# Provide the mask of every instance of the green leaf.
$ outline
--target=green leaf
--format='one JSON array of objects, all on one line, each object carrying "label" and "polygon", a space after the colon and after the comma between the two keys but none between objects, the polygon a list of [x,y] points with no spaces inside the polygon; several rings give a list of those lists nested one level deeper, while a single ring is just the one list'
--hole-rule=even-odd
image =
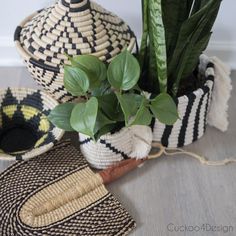
[{"label": "green leaf", "polygon": [[126,91],[134,87],[137,83],[139,79],[140,75],[140,67],[138,62],[136,58],[127,50],[125,50],[113,59],[108,68],[108,74],[107,72],[109,82],[113,87],[117,89]]},{"label": "green leaf", "polygon": [[94,88],[98,87],[101,83],[103,81],[106,79],[107,73],[106,65],[100,60],[96,57],[91,55],[78,55],[80,56],[75,56],[71,61],[72,65],[79,68],[84,71],[88,75],[90,83],[90,88]]},{"label": "green leaf", "polygon": [[157,75],[159,83],[160,91],[162,92],[166,92],[167,90],[167,61],[166,48],[165,35],[165,31],[162,18],[162,11],[161,0],[151,0],[149,1],[150,7],[149,6],[150,14],[150,27],[152,32],[154,49],[156,60],[157,71]]},{"label": "green leaf", "polygon": [[115,121],[111,120],[104,114],[103,113],[101,109],[99,109],[98,112],[95,126],[94,130],[94,134],[95,134],[103,128],[104,126],[116,123]]},{"label": "green leaf", "polygon": [[[200,8],[196,13],[192,14],[190,18],[185,21],[182,25],[179,32],[178,39],[175,50],[171,58],[171,62],[168,66],[168,72],[169,78],[171,78],[170,85],[173,86],[172,91],[174,92],[174,96],[177,92],[180,81],[183,77],[183,73],[186,73],[187,71],[185,68],[188,64],[188,58],[191,53],[191,61],[197,61],[201,53],[199,53],[201,48],[193,49],[196,47],[201,47],[203,48],[207,46],[203,43],[207,41],[206,37],[208,37],[212,27],[217,15],[221,2],[221,0],[211,0],[207,1],[203,0],[201,4],[195,4],[195,9]],[[196,65],[194,65],[190,70],[188,67],[188,71],[192,71],[195,69]]]},{"label": "green leaf", "polygon": [[64,69],[64,85],[68,92],[75,96],[80,96],[85,95],[89,88],[89,80],[87,74],[82,70],[78,68],[71,66],[65,66]]},{"label": "green leaf", "polygon": [[177,120],[179,118],[176,105],[171,96],[170,97],[167,93],[163,93],[159,95],[151,102],[151,106],[150,107],[152,112],[157,119],[161,122],[167,125],[173,125]]},{"label": "green leaf", "polygon": [[147,105],[147,101],[144,97],[143,100],[143,101],[136,115],[135,116],[134,118],[133,116],[133,121],[131,121],[131,125],[143,125],[147,126],[150,125],[151,122],[153,117],[149,110],[149,108],[145,105]]},{"label": "green leaf", "polygon": [[129,126],[130,124],[130,120],[137,114],[138,110],[139,109],[142,102],[143,98],[141,95],[135,94],[126,94],[122,95],[117,93],[116,95],[118,99],[123,112],[125,117],[125,122],[126,126]]},{"label": "green leaf", "polygon": [[98,97],[101,96],[108,94],[112,92],[111,89],[111,87],[108,81],[106,80],[104,81],[102,81],[99,87],[98,87],[91,89],[91,92],[92,96]]},{"label": "green leaf", "polygon": [[145,57],[146,52],[147,54],[148,40],[148,0],[142,0],[142,14],[143,32],[142,37],[141,44],[139,52],[139,60],[141,69],[143,69]]},{"label": "green leaf", "polygon": [[94,131],[96,123],[98,110],[98,103],[97,99],[93,97],[86,103],[81,103],[76,105],[73,110],[71,116],[70,122],[73,129],[76,130],[76,131],[89,136],[93,138],[94,140]]},{"label": "green leaf", "polygon": [[118,101],[117,96],[113,93],[105,95],[98,97],[97,97],[99,105],[99,107],[109,119],[117,121],[124,121],[124,116]]},{"label": "green leaf", "polygon": [[70,103],[64,103],[66,104],[61,104],[57,106],[52,110],[48,116],[48,118],[52,123],[53,124],[59,128],[64,130],[67,131],[74,131],[70,124],[70,119],[72,111],[76,104]]},{"label": "green leaf", "polygon": [[[195,68],[189,69],[189,67],[187,72],[186,69],[191,54],[191,60],[193,61],[198,59],[200,54],[202,53],[201,49],[203,50],[205,49],[210,38],[209,33],[210,35],[209,31],[213,25],[212,20],[214,22],[219,9],[220,3],[221,2],[213,1],[210,5],[206,4],[208,11],[206,11],[206,15],[203,15],[201,19],[197,24],[197,25],[192,33],[190,38],[179,59],[178,67],[175,73],[176,73],[176,79],[173,87],[174,89],[175,94],[177,93],[177,89],[182,78],[184,73],[186,74],[189,70],[191,72]],[[193,17],[198,14],[197,12]],[[193,66],[195,67],[196,65]]]},{"label": "green leaf", "polygon": [[116,124],[109,124],[105,126],[98,131],[95,135],[95,139],[97,140],[103,135],[110,133],[116,126]]}]

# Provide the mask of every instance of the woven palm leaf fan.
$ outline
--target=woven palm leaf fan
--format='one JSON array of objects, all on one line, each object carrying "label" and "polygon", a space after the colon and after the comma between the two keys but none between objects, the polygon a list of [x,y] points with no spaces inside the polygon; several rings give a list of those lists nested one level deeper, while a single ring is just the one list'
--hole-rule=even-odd
[{"label": "woven palm leaf fan", "polygon": [[15,38],[16,46],[20,54],[26,63],[28,68],[34,79],[56,98],[59,101],[69,101],[74,99],[73,95],[68,94],[63,85],[63,63],[69,63],[66,54],[72,56],[72,55],[91,54],[97,56],[103,61],[109,62],[114,57],[126,48],[132,52],[136,39],[134,34],[126,23],[115,15],[95,3],[88,0],[58,0],[55,4],[50,7],[37,12],[25,19],[17,28],[15,32]]},{"label": "woven palm leaf fan", "polygon": [[38,236],[42,235],[53,236],[58,235],[69,236],[74,235],[91,236],[102,235],[106,236],[119,235],[126,235],[135,227],[135,223],[129,214],[115,198],[104,188],[102,176],[94,173],[88,166],[81,153],[72,146],[67,140],[58,144],[46,154],[40,156],[27,162],[19,162],[10,167],[0,175],[0,229],[1,235],[8,236],[16,235],[21,236]]}]

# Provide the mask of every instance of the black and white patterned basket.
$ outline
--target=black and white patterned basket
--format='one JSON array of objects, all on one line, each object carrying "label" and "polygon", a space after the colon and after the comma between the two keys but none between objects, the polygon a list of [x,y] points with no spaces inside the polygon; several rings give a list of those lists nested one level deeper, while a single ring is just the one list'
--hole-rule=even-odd
[{"label": "black and white patterned basket", "polygon": [[[62,138],[65,132],[52,124],[47,117],[51,110],[57,106],[58,102],[42,91],[25,88],[7,88],[9,89],[0,90],[0,160],[21,160],[27,160],[37,156],[50,150],[54,146],[56,142]],[[31,143],[28,147],[26,143]],[[21,149],[22,144],[25,149]],[[30,136],[26,135],[30,132]],[[28,131],[24,132],[21,131]]]},{"label": "black and white patterned basket", "polygon": [[177,102],[178,110],[180,118],[175,124],[171,126],[165,125],[156,120],[153,131],[153,141],[161,142],[164,146],[172,148],[180,147],[188,145],[192,143],[202,137],[205,132],[207,123],[207,117],[211,102],[211,98],[214,82],[215,72],[214,68],[214,64],[210,62],[204,54],[200,58],[200,63],[199,67],[202,70],[199,70],[200,76],[205,76],[206,81],[203,87],[200,88],[193,92],[177,98]]},{"label": "black and white patterned basket", "polygon": [[63,64],[68,64],[68,57],[64,54],[71,55],[91,54],[98,57],[103,61],[108,62],[125,48],[132,51],[136,42],[135,36],[127,24],[115,15],[95,3],[88,0],[58,0],[55,5],[37,12],[26,18],[17,28],[15,32],[15,41],[17,49],[27,66],[34,79],[50,93],[54,97],[59,101],[64,102],[76,99],[64,89],[63,82]]},{"label": "black and white patterned basket", "polygon": [[147,157],[151,149],[152,139],[152,131],[150,127],[146,126],[131,126],[133,127],[125,128],[121,129],[120,131],[113,134],[108,134],[104,135],[96,142],[87,136],[79,133],[80,148],[82,153],[88,162],[91,166],[97,169],[105,169],[109,167],[114,165],[119,162],[126,159],[133,158],[143,159],[143,158]]}]

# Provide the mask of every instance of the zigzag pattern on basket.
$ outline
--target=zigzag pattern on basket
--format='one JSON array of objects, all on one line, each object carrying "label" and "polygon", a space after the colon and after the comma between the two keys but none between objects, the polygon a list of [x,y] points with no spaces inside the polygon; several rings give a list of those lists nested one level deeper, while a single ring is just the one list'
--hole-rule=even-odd
[{"label": "zigzag pattern on basket", "polygon": [[[207,120],[207,116],[211,102],[212,88],[213,90],[215,72],[214,71],[214,65],[210,61],[205,67],[205,75],[206,81],[204,86],[191,93],[185,95],[178,98],[176,103],[178,108],[180,118],[174,125],[170,126],[165,125],[156,120],[153,131],[153,140],[156,141],[161,142],[164,146],[173,148],[180,147],[190,144],[195,141],[202,137],[205,132],[206,128]],[[200,63],[204,63],[201,60]]]},{"label": "zigzag pattern on basket", "polygon": [[136,39],[133,33],[127,24],[115,15],[99,6],[99,5],[88,0],[76,1],[71,1],[59,0],[56,4],[46,9],[39,11],[25,19],[17,28],[15,32],[15,40],[18,51],[25,61],[30,72],[37,82],[42,86],[59,101],[73,101],[75,98],[65,91],[63,84],[63,63],[69,64],[66,54],[72,56],[72,55],[91,54],[98,57],[103,61],[109,61],[127,47],[131,52],[135,44]]},{"label": "zigzag pattern on basket", "polygon": [[53,146],[55,142],[61,138],[64,133],[65,132],[51,124],[47,118],[47,116],[50,112],[58,103],[53,99],[41,91],[37,90],[29,89],[12,89],[8,88],[8,89],[0,91],[0,142],[4,137],[5,133],[9,130],[19,127],[25,127],[31,130],[36,139],[36,142],[32,148],[23,151],[11,153],[7,153],[0,149],[0,159],[7,160],[26,160],[33,157],[38,155],[48,150]]}]

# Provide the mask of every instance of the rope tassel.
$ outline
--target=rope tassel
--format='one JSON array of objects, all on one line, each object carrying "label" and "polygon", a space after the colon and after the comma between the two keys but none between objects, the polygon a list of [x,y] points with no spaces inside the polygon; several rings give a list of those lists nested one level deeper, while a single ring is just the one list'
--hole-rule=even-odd
[{"label": "rope tassel", "polygon": [[103,183],[106,184],[113,182],[131,171],[143,164],[146,160],[150,160],[159,158],[163,156],[164,155],[167,157],[182,155],[184,155],[187,157],[191,157],[199,161],[201,164],[209,166],[222,166],[233,163],[236,163],[236,159],[230,158],[218,161],[211,161],[209,160],[205,157],[200,155],[193,152],[185,151],[184,149],[178,148],[167,148],[162,145],[162,144],[155,142],[152,145],[153,148],[158,149],[157,151],[152,154],[151,154],[146,158],[142,160],[138,159],[131,159],[122,161],[118,164],[100,172],[99,173],[103,180]]}]

